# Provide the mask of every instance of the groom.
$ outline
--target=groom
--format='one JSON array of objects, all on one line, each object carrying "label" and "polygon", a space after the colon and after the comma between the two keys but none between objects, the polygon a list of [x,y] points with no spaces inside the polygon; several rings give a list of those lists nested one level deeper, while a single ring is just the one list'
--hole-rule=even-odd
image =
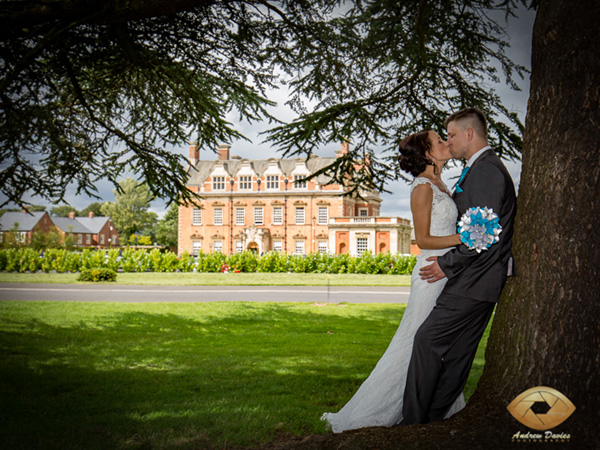
[{"label": "groom", "polygon": [[470,207],[489,207],[498,215],[502,229],[499,242],[479,254],[461,244],[440,257],[427,258],[434,263],[421,269],[420,277],[432,283],[447,277],[448,281],[438,299],[435,307],[415,335],[414,345],[405,388],[402,425],[439,421],[444,419],[450,407],[463,390],[480,340],[485,330],[507,278],[513,271],[511,248],[514,218],[516,211],[516,198],[513,182],[505,166],[489,146],[487,140],[487,122],[483,112],[474,108],[468,108],[450,115],[446,121],[450,151],[455,159],[467,159],[467,166],[457,184],[453,197],[461,217]]}]

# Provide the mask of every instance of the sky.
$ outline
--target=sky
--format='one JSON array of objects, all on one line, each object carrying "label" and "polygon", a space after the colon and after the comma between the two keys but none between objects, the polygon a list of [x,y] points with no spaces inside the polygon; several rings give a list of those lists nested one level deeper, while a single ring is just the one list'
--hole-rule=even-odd
[{"label": "sky", "polygon": [[[510,18],[507,29],[507,41],[511,44],[507,53],[515,63],[525,66],[531,68],[531,38],[535,13],[521,8],[518,13],[518,18]],[[265,143],[259,133],[267,129],[269,124],[250,124],[238,121],[233,114],[227,119],[237,126],[238,130],[251,141],[242,140],[231,142],[231,155],[237,155],[249,159],[266,159],[271,157],[280,158],[281,154],[276,149]],[[410,194],[409,186],[405,181],[400,180],[387,184],[388,193],[382,193],[381,215],[412,219],[409,200]],[[516,112],[524,124],[529,93],[529,76],[522,79],[516,79],[521,91],[515,91],[502,84],[496,84],[492,86],[501,98],[505,106],[511,111]],[[66,198],[73,208],[81,210],[93,202],[114,201],[113,186],[107,181],[101,181],[96,185],[102,200],[75,194],[75,188],[69,187]],[[269,92],[269,98],[278,104],[273,109],[273,114],[285,121],[294,119],[295,115],[285,104],[287,93],[283,88]],[[518,189],[520,179],[521,167],[520,162],[505,162]],[[158,199],[151,202],[150,211],[156,212],[159,218],[163,218],[168,206],[163,200]],[[452,186],[455,178],[461,170],[457,168],[449,168],[443,172],[442,178],[448,186]],[[340,143],[330,143],[318,152],[318,156],[334,156],[336,150],[340,148]],[[200,159],[216,159],[216,154],[206,150],[201,150]],[[53,205],[32,196],[26,198],[33,203],[47,205],[49,210]],[[172,149],[188,158],[189,146]]]}]

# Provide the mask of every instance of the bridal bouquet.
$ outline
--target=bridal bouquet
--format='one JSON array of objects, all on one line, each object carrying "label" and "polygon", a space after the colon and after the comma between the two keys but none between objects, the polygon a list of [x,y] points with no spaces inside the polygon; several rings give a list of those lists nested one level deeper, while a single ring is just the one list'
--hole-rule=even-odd
[{"label": "bridal bouquet", "polygon": [[499,216],[495,214],[491,208],[483,207],[471,207],[461,217],[458,223],[458,232],[461,237],[461,241],[471,250],[475,250],[479,253],[483,250],[487,250],[490,246],[499,241],[499,235],[503,229],[499,223]]}]

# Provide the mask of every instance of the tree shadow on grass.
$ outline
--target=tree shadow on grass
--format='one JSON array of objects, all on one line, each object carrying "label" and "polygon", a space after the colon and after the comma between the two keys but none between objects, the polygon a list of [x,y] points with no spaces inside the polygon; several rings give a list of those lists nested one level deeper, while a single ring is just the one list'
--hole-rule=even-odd
[{"label": "tree shadow on grass", "polygon": [[387,346],[397,326],[402,309],[387,307],[355,315],[322,314],[318,309],[288,304],[276,304],[260,307],[240,303],[235,308],[206,317],[201,314],[151,313],[140,310],[123,312],[68,326],[51,325],[38,319],[4,321],[0,338],[1,439],[10,449],[109,449],[122,448],[207,449],[244,447],[268,440],[277,433],[303,434],[325,431],[319,420],[320,413],[345,403],[368,374]]}]

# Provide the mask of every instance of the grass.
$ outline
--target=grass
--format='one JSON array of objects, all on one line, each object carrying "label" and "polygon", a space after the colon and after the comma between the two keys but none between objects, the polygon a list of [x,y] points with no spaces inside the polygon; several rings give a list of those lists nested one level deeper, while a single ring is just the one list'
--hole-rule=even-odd
[{"label": "grass", "polygon": [[[410,275],[335,274],[297,273],[233,273],[229,274],[217,273],[118,273],[116,284],[127,285],[162,285],[166,286],[189,285],[257,285],[261,286],[266,285],[277,286],[288,285],[311,286],[326,286],[329,282],[330,286],[410,286]],[[74,273],[12,273],[0,272],[0,283],[81,283],[76,281],[78,274]]]},{"label": "grass", "polygon": [[[159,304],[31,302],[5,302],[0,303],[0,437],[3,448],[18,449],[216,449],[245,447],[270,440],[279,433],[303,434],[324,432],[325,428],[318,418],[325,411],[336,411],[350,398],[386,349],[404,311],[404,305],[384,304],[233,303]],[[465,392],[467,397],[473,392],[483,366],[483,348],[487,339],[487,332],[482,342]]]}]

